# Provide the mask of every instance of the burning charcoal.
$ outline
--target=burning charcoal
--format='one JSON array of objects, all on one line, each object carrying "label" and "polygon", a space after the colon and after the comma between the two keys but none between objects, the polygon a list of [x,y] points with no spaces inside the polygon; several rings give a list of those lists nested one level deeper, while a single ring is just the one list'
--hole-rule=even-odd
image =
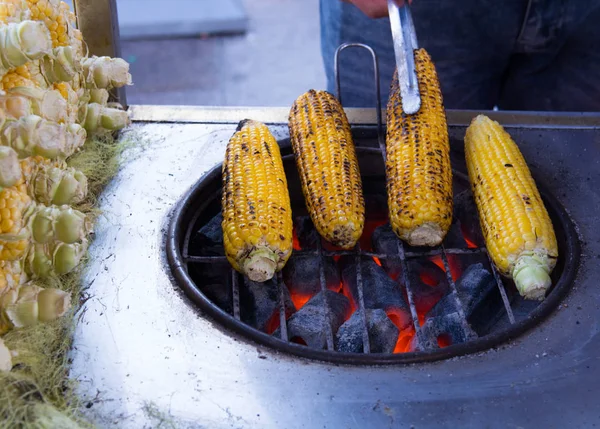
[{"label": "burning charcoal", "polygon": [[[299,310],[291,316],[287,322],[288,337],[291,341],[298,340],[302,340],[308,347],[319,349],[327,349],[327,324],[331,327],[332,332],[335,334],[346,318],[350,310],[350,304],[348,299],[343,295],[327,290],[329,291],[319,293],[312,298]],[[279,327],[272,335],[280,337],[280,330]],[[329,309],[329,322],[327,319],[326,301]]]},{"label": "burning charcoal", "polygon": [[[243,322],[263,332],[272,333],[279,324],[279,289],[276,278],[274,278],[262,283],[252,281],[245,277],[243,283],[239,288],[240,302],[240,317]],[[291,300],[287,289],[283,286],[284,300],[286,318],[294,312],[295,308]]]},{"label": "burning charcoal", "polygon": [[[375,310],[366,310],[369,340],[371,353],[393,353],[398,337],[399,330],[382,309]],[[360,353],[364,352],[363,343],[363,333],[364,325],[361,311],[356,311],[339,329],[336,336],[336,349],[341,352],[345,352]]]},{"label": "burning charcoal", "polygon": [[203,294],[222,309],[230,314],[233,314],[232,299],[232,269],[228,262],[201,263],[195,263],[189,264],[189,271],[190,275]]},{"label": "burning charcoal", "polygon": [[197,232],[192,241],[191,246],[194,250],[189,253],[198,256],[224,256],[223,234],[221,224],[223,219],[221,213],[220,213],[214,217]]},{"label": "burning charcoal", "polygon": [[320,238],[320,237],[309,216],[299,216],[294,219],[295,232],[301,249],[317,249],[317,244]]},{"label": "burning charcoal", "polygon": [[419,314],[425,314],[446,294],[449,288],[445,271],[444,271],[436,264],[428,259],[412,259],[408,261],[410,274],[410,282],[411,290],[416,309]]},{"label": "burning charcoal", "polygon": [[[308,296],[312,296],[321,291],[320,278],[319,256],[311,254],[293,254],[282,271],[284,282],[292,295]],[[333,257],[322,257],[326,286],[328,290],[339,291],[341,280]]]},{"label": "burning charcoal", "polygon": [[398,240],[389,223],[387,224],[376,228],[372,235],[372,246],[375,252],[375,253],[388,255],[386,258],[381,260],[382,267],[393,280],[399,279],[402,271],[400,259],[398,255]]},{"label": "burning charcoal", "polygon": [[428,313],[425,323],[421,328],[422,334],[426,344],[424,348],[436,347],[433,344],[439,343],[440,336],[445,342],[449,342],[449,345],[463,343],[478,337],[477,335],[463,319],[456,310],[456,306],[448,301],[444,301],[445,309],[443,309],[451,312],[431,318]]},{"label": "burning charcoal", "polygon": [[[402,329],[412,323],[409,307],[405,300],[402,289],[399,283],[391,279],[380,266],[379,267],[371,257],[361,257],[361,269],[363,288],[363,295],[364,305],[366,309],[383,309],[389,316],[394,318],[394,322]],[[355,256],[343,256],[339,261],[342,272],[342,279],[344,287],[349,297],[350,295],[358,308],[358,288]]]},{"label": "burning charcoal", "polygon": [[478,307],[488,296],[492,292],[496,289],[496,284],[495,279],[492,273],[486,269],[482,263],[477,263],[469,266],[455,284],[460,299],[463,305],[467,317],[471,315],[476,307]]},{"label": "burning charcoal", "polygon": [[479,247],[484,246],[484,240],[481,232],[477,208],[472,193],[469,189],[455,196],[453,217],[458,220],[462,234],[472,243]]}]

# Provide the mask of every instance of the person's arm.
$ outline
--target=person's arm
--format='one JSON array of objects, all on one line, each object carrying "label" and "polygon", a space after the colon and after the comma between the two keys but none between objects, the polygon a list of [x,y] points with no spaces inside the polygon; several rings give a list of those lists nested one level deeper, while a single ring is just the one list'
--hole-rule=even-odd
[{"label": "person's arm", "polygon": [[[357,7],[364,13],[371,18],[379,18],[384,17],[388,15],[388,11],[387,0],[341,0],[353,4]],[[404,5],[404,0],[395,0],[398,5]],[[412,0],[408,0],[409,4],[412,3]]]}]

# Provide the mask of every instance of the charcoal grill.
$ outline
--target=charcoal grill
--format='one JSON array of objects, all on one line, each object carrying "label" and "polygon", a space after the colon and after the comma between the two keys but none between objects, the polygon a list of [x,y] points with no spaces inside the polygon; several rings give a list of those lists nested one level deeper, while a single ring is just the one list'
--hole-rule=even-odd
[{"label": "charcoal grill", "polygon": [[[338,363],[361,364],[393,364],[435,360],[481,351],[516,337],[537,324],[552,312],[571,287],[577,271],[579,259],[579,241],[573,224],[563,207],[542,184],[541,194],[553,221],[559,243],[560,256],[553,274],[553,287],[545,300],[538,305],[518,299],[510,301],[504,282],[492,263],[483,242],[476,248],[449,248],[447,240],[436,248],[410,248],[397,239],[395,253],[376,253],[361,249],[359,244],[352,250],[324,250],[322,239],[314,250],[294,250],[294,255],[315,254],[320,261],[318,275],[321,292],[327,291],[323,256],[333,257],[350,256],[356,261],[356,280],[358,287],[357,307],[362,323],[363,354],[340,352],[334,345],[335,333],[329,323],[325,323],[326,350],[295,344],[288,334],[289,313],[284,294],[287,287],[280,272],[277,278],[279,294],[278,310],[279,328],[276,336],[262,332],[243,322],[240,315],[240,283],[244,279],[233,269],[226,270],[221,284],[220,288],[231,288],[231,301],[226,304],[216,302],[203,292],[203,272],[193,275],[193,267],[228,263],[225,256],[201,256],[195,254],[191,244],[195,232],[211,219],[207,212],[214,216],[220,202],[221,178],[221,166],[218,165],[196,183],[184,197],[171,221],[167,246],[168,260],[178,284],[197,305],[229,329],[261,344],[299,356]],[[406,353],[371,353],[364,299],[363,276],[360,262],[362,257],[375,258],[384,261],[399,257],[402,270],[400,282],[405,288],[416,339],[415,351]],[[483,254],[494,277],[503,306],[506,323],[500,328],[479,337],[469,324],[450,268],[449,255],[470,255]],[[453,322],[462,341],[440,349],[437,340],[438,333],[447,336],[449,332],[428,332],[420,323],[415,302],[415,287],[408,261],[441,256],[450,293],[448,297],[457,311],[457,320]],[[385,132],[379,111],[376,126],[358,128],[353,131],[361,172],[365,172],[371,180],[377,175],[380,180],[380,189],[384,190]],[[292,200],[294,213],[299,210],[305,212],[289,139],[279,140],[282,152]],[[452,142],[452,164],[462,169],[453,171],[455,189],[469,189],[469,183],[463,161],[462,140],[454,138]],[[366,48],[373,57],[374,76],[378,76],[377,60],[373,49],[361,44],[344,44],[336,52],[337,93],[340,99],[340,74],[337,67],[338,56],[346,48]],[[518,321],[513,312],[512,305],[528,308]],[[378,79],[375,83],[377,105],[380,105]],[[514,286],[511,281],[511,297],[516,298]],[[323,304],[323,310],[328,318],[329,306]],[[472,222],[479,222],[474,214]],[[491,313],[489,319],[498,315]]]}]

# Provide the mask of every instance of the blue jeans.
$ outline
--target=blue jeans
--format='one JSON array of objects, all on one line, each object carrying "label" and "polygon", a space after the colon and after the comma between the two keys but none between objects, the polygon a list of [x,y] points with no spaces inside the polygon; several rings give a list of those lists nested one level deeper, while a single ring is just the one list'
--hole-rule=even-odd
[{"label": "blue jeans", "polygon": [[[456,109],[491,109],[495,106],[505,110],[567,111],[600,111],[600,0],[414,0],[411,8],[420,46],[428,50],[436,66],[446,107]],[[358,42],[370,45],[376,52],[379,58],[382,105],[386,104],[395,61],[388,18],[370,19],[354,6],[339,0],[320,0],[321,46],[329,92],[335,89],[333,66],[335,49],[343,42]],[[375,105],[371,60],[365,50],[347,49],[340,56],[341,85],[344,107],[371,107]]]}]

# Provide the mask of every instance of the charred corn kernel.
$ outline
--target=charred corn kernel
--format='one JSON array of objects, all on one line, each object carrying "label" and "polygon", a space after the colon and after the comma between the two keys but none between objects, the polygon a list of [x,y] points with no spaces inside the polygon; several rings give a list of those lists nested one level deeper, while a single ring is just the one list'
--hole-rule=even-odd
[{"label": "charred corn kernel", "polygon": [[275,272],[282,269],[292,252],[292,216],[286,178],[278,144],[266,126],[258,121],[243,120],[228,143],[222,170],[222,184],[223,188],[222,205],[224,244],[227,258],[234,268],[254,281],[263,282],[271,279]]},{"label": "charred corn kernel", "polygon": [[483,115],[479,115],[471,123],[467,130],[465,138],[465,152],[469,176],[479,214],[481,226],[490,256],[501,273],[513,279],[521,295],[529,299],[543,299],[546,291],[551,284],[550,274],[555,265],[558,255],[557,242],[552,223],[525,160],[516,144],[500,124]]},{"label": "charred corn kernel", "polygon": [[415,50],[415,61],[421,100],[420,110],[416,114],[406,115],[402,110],[400,90],[396,71],[393,78],[387,109],[386,162],[386,174],[389,214],[391,226],[399,238],[414,246],[436,246],[442,242],[451,224],[453,207],[452,173],[449,154],[449,141],[442,96],[434,64],[425,49]]},{"label": "charred corn kernel", "polygon": [[310,90],[296,99],[290,111],[289,120],[290,136],[307,208],[314,224],[321,236],[334,245],[344,248],[352,248],[361,236],[364,225],[364,204],[361,177],[349,124],[344,111],[338,100],[331,94],[325,91]]},{"label": "charred corn kernel", "polygon": [[26,227],[25,215],[32,202],[31,198],[27,195],[25,183],[23,181],[12,187],[3,189],[0,193],[0,260],[11,261],[17,260],[24,256],[29,244],[29,234]]}]

